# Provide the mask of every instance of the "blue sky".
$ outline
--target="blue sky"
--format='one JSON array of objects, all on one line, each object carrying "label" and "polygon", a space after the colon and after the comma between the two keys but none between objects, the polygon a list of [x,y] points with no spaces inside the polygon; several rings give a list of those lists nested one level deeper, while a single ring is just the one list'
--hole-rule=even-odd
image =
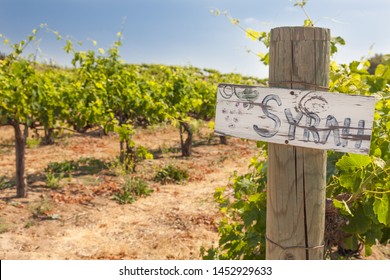
[{"label": "blue sky", "polygon": [[[245,38],[245,33],[233,25],[223,16],[216,17],[209,13],[211,9],[227,10],[232,16],[239,19],[243,27],[268,32],[272,27],[302,25],[305,16],[301,9],[294,7],[291,0],[0,0],[0,33],[6,35],[13,43],[23,39],[42,23],[46,23],[51,29],[56,30],[63,36],[70,36],[84,42],[83,47],[91,49],[101,47],[107,49],[116,38],[115,34],[123,29],[124,43],[120,51],[125,61],[131,63],[159,63],[173,65],[191,65],[203,68],[213,68],[223,72],[234,72],[261,77],[268,77],[268,69],[259,62],[256,56],[246,52],[247,48],[257,52],[264,51],[260,44]],[[306,9],[316,26],[330,28],[333,36],[342,36],[348,44],[341,48],[335,59],[342,63],[368,55],[371,46],[373,53],[390,53],[390,36],[387,30],[390,26],[390,0],[309,0]],[[52,34],[44,33],[39,36],[40,40],[39,46],[42,58],[51,59],[62,65],[70,63],[70,59],[62,49],[64,43],[56,41]],[[93,47],[92,40],[97,40],[97,47]],[[0,44],[0,50],[7,51],[6,47]],[[34,45],[29,51],[34,51]]]}]

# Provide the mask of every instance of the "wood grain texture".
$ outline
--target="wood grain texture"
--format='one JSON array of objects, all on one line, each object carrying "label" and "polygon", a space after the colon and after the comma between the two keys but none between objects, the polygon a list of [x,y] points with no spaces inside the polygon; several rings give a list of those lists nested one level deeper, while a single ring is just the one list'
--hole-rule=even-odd
[{"label": "wood grain texture", "polygon": [[[269,88],[228,84],[220,84],[218,88],[215,124],[215,133],[225,135],[288,145],[353,153],[368,154],[370,146],[375,104],[375,98],[371,96],[358,96],[320,91],[296,90],[276,88]],[[310,79],[317,79],[313,75]]]},{"label": "wood grain texture", "polygon": [[[325,217],[326,151],[314,149],[287,146],[276,144],[269,144],[267,200],[267,221],[266,232],[267,236],[266,259],[323,259],[324,226]],[[293,27],[282,27],[271,30],[269,81],[275,86],[280,82],[280,87],[297,88],[297,82],[303,82],[299,89],[314,89],[318,86],[327,86],[329,81],[329,45],[330,33],[329,29]],[[285,81],[291,81],[290,85]]]},{"label": "wood grain texture", "polygon": [[[269,153],[274,155],[269,160],[269,182],[278,187],[268,189],[267,213],[267,236],[272,242],[267,242],[267,259],[322,259],[323,255],[323,247],[314,248],[323,243],[323,235],[325,214],[324,210],[325,192],[325,186],[319,181],[325,181],[325,175],[318,175],[318,169],[324,170],[326,162],[326,153],[321,153],[322,157],[318,156],[318,152],[305,148],[286,147],[279,145],[270,145],[269,149]],[[306,250],[302,248],[311,248]]]}]

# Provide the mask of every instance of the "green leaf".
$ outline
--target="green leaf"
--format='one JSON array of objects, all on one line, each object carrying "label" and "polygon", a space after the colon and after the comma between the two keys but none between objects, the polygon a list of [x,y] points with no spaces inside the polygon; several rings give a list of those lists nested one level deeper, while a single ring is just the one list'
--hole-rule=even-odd
[{"label": "green leaf", "polygon": [[353,173],[344,173],[339,176],[339,179],[340,185],[347,189],[347,191],[355,193],[358,192],[362,182],[362,173],[361,171],[357,171]]},{"label": "green leaf", "polygon": [[7,104],[4,102],[1,103],[1,104],[4,109],[7,110],[8,110]]},{"label": "green leaf", "polygon": [[261,195],[260,193],[256,193],[254,194],[249,196],[248,199],[249,202],[256,202],[260,199]]},{"label": "green leaf", "polygon": [[382,158],[374,157],[373,162],[374,164],[383,170],[385,168],[386,164],[386,163]]},{"label": "green leaf", "polygon": [[336,208],[340,210],[343,215],[349,216],[353,216],[353,215],[350,209],[347,204],[344,200],[340,201],[336,199],[333,199],[333,204]]},{"label": "green leaf", "polygon": [[354,235],[351,236],[344,239],[344,241],[343,248],[349,250],[356,250],[358,247],[358,240],[356,236]]},{"label": "green leaf", "polygon": [[380,241],[383,244],[388,244],[388,240],[390,240],[390,227],[384,227],[382,231],[383,235]]},{"label": "green leaf", "polygon": [[365,167],[370,164],[372,160],[369,156],[365,155],[355,154],[347,154],[342,157],[336,164],[337,167],[341,170],[347,171],[351,171]]},{"label": "green leaf", "polygon": [[389,199],[388,194],[383,194],[381,198],[375,200],[374,204],[373,205],[373,209],[378,218],[379,222],[383,224],[387,224],[387,220],[389,215]]},{"label": "green leaf", "polygon": [[336,37],[332,37],[331,40],[336,43],[340,45],[345,45],[346,43],[344,39],[342,37],[338,36]]},{"label": "green leaf", "polygon": [[380,158],[382,154],[382,152],[380,148],[379,147],[374,150],[374,154],[373,154],[375,157],[379,157]]},{"label": "green leaf", "polygon": [[338,50],[337,45],[345,45],[345,41],[342,37],[338,36],[339,37],[332,37],[330,42],[331,44],[331,55],[335,54]]},{"label": "green leaf", "polygon": [[245,29],[246,37],[254,41],[255,41],[259,40],[260,36],[265,32],[259,32],[254,30],[250,28]]},{"label": "green leaf", "polygon": [[257,54],[257,56],[259,56],[261,61],[262,61],[264,65],[268,65],[269,63],[269,53],[267,53],[265,54],[260,52],[260,53]]},{"label": "green leaf", "polygon": [[304,27],[314,27],[314,24],[311,19],[308,19],[304,20]]},{"label": "green leaf", "polygon": [[235,25],[239,24],[240,21],[237,19],[233,18],[230,20],[233,25]]},{"label": "green leaf", "polygon": [[375,213],[373,209],[373,206],[375,199],[374,197],[370,197],[364,201],[364,206],[363,204],[364,210],[364,212],[367,217],[368,218],[375,224],[380,224]]},{"label": "green leaf", "polygon": [[372,227],[365,233],[365,243],[370,246],[376,244],[376,240],[381,240],[382,236],[383,236],[382,227],[377,225]]},{"label": "green leaf", "polygon": [[64,49],[67,53],[70,53],[73,49],[73,42],[69,40],[67,40]]},{"label": "green leaf", "polygon": [[304,0],[300,1],[296,1],[294,4],[294,6],[298,6],[302,8],[307,4],[307,0]]},{"label": "green leaf", "polygon": [[216,16],[219,16],[221,14],[220,10],[216,9],[212,9],[211,8],[210,13]]},{"label": "green leaf", "polygon": [[349,218],[349,222],[348,223],[343,229],[348,233],[355,233],[362,234],[369,230],[371,225],[372,225],[371,220],[367,218],[362,207],[359,207],[353,212],[354,216]]}]

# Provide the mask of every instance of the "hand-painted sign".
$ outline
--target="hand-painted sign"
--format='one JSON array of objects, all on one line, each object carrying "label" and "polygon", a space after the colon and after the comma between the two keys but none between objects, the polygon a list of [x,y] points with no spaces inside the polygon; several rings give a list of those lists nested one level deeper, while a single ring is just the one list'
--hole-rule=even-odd
[{"label": "hand-painted sign", "polygon": [[362,96],[316,91],[275,88],[267,88],[251,86],[227,84],[220,84],[218,88],[215,127],[215,132],[220,135],[224,135],[269,142],[311,148],[323,149],[364,154],[369,153],[374,114],[375,98],[371,96]]}]

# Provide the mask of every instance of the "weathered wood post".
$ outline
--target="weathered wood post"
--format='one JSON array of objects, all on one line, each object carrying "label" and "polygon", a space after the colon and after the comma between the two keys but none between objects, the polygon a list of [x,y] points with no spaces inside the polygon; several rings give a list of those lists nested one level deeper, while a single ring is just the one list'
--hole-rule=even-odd
[{"label": "weathered wood post", "polygon": [[[326,151],[322,150],[269,143],[267,202],[266,247],[266,259],[323,259],[323,252],[325,213],[326,161]],[[329,62],[330,30],[321,28],[287,27],[271,29],[270,59],[269,70],[269,83],[271,87],[313,90],[324,90],[328,86],[329,78]],[[289,94],[294,95],[293,89]]]},{"label": "weathered wood post", "polygon": [[374,121],[375,97],[326,92],[329,79],[329,58],[330,36],[329,30],[321,28],[284,27],[272,29],[271,34],[269,87],[229,84],[218,85],[215,125],[215,132],[221,136],[230,136],[269,142],[267,201],[266,242],[266,259],[323,259],[324,247],[325,199],[326,175],[326,150],[363,154],[368,154],[370,150],[371,135]]}]

